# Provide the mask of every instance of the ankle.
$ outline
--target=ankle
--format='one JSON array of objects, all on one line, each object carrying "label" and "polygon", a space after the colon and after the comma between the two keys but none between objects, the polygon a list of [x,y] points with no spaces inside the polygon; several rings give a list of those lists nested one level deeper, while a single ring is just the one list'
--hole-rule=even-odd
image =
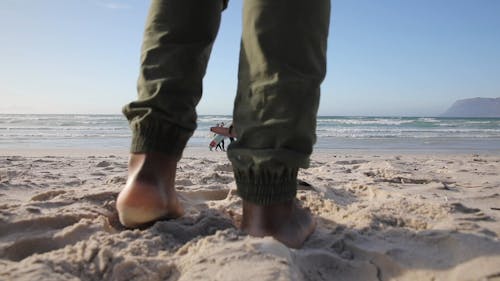
[{"label": "ankle", "polygon": [[307,238],[315,229],[316,223],[311,213],[306,209],[300,207],[296,201],[293,199],[285,202],[269,205],[258,205],[247,201],[243,201],[243,216],[241,226],[242,230],[253,236],[259,237],[270,236],[290,247],[295,248],[299,248]]},{"label": "ankle", "polygon": [[283,202],[267,205],[260,205],[247,201],[243,200],[243,209],[242,228],[252,228],[257,227],[272,232],[283,224],[284,224],[293,216],[294,208],[294,200],[290,200]]},{"label": "ankle", "polygon": [[136,170],[146,170],[154,172],[159,172],[161,173],[167,170],[175,170],[177,163],[176,157],[155,152],[151,152],[147,153],[135,153],[131,154],[130,153],[128,167],[130,173]]}]

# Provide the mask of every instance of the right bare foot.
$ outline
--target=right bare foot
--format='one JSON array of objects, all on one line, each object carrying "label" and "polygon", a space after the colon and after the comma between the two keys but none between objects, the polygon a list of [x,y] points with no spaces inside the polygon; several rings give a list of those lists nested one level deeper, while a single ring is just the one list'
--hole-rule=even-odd
[{"label": "right bare foot", "polygon": [[125,186],[118,196],[116,204],[120,221],[125,226],[131,228],[136,227],[162,219],[169,218],[176,218],[183,215],[183,210],[174,187],[177,161],[173,157],[164,155],[160,153],[144,153],[142,154],[130,154],[128,170],[128,178]]},{"label": "right bare foot", "polygon": [[287,246],[293,248],[300,248],[304,242],[314,231],[316,226],[316,222],[310,211],[299,206],[295,199],[270,205],[259,205],[243,200],[243,216],[241,225],[241,229],[253,236],[259,237],[270,236],[281,242]]}]

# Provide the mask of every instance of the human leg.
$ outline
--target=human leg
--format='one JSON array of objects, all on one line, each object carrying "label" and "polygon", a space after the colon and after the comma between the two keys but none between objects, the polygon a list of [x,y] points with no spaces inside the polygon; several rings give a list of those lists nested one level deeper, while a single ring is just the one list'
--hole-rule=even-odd
[{"label": "human leg", "polygon": [[132,140],[128,179],[124,189],[120,193],[117,199],[117,207],[121,222],[126,226],[132,227],[165,217],[176,217],[182,215],[182,209],[178,201],[174,186],[176,165],[182,154],[188,140],[196,128],[196,115],[195,108],[201,97],[202,89],[202,82],[213,43],[217,33],[220,21],[220,14],[226,1],[220,0],[182,0],[153,0],[151,6],[144,34],[141,58],[141,68],[138,84],[138,100],[126,105],[123,111],[129,122],[133,133]]},{"label": "human leg", "polygon": [[228,155],[233,165],[238,191],[243,200],[243,215],[242,228],[255,236],[271,235],[291,247],[299,247],[309,234],[314,230],[315,222],[307,211],[299,207],[295,201],[298,168],[308,168],[309,159],[315,139],[316,116],[319,103],[320,85],[326,73],[326,44],[328,33],[330,4],[329,0],[304,1],[300,0],[246,0],[244,6],[242,43],[241,45],[238,89],[233,116],[238,139],[229,146]]}]

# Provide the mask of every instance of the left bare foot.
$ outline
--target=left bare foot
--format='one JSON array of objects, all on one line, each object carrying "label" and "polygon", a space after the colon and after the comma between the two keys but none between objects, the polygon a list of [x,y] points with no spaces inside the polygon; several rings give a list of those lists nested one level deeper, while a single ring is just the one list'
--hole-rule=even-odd
[{"label": "left bare foot", "polygon": [[117,200],[116,207],[118,211],[120,221],[124,226],[132,228],[151,223],[157,220],[168,218],[176,218],[183,215],[183,209],[180,203],[174,186],[177,162],[175,158],[164,155],[160,153],[145,153],[141,154],[131,154],[129,162],[128,177],[125,187],[119,194]]}]

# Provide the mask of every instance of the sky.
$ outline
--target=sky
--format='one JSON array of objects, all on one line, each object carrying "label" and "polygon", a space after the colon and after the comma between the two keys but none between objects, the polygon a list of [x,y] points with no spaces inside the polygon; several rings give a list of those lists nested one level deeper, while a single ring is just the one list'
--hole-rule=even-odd
[{"label": "sky", "polygon": [[[500,0],[333,0],[332,6],[327,58],[327,75],[322,85],[319,115],[376,116],[435,116],[444,112],[455,100],[476,97],[500,97]],[[0,0],[0,113],[76,113],[119,114],[123,105],[135,99],[142,33],[150,1],[140,0]],[[236,87],[241,26],[242,0],[231,0],[228,9],[223,12],[221,24],[204,80],[203,98],[197,108],[198,114],[231,114]]]}]

